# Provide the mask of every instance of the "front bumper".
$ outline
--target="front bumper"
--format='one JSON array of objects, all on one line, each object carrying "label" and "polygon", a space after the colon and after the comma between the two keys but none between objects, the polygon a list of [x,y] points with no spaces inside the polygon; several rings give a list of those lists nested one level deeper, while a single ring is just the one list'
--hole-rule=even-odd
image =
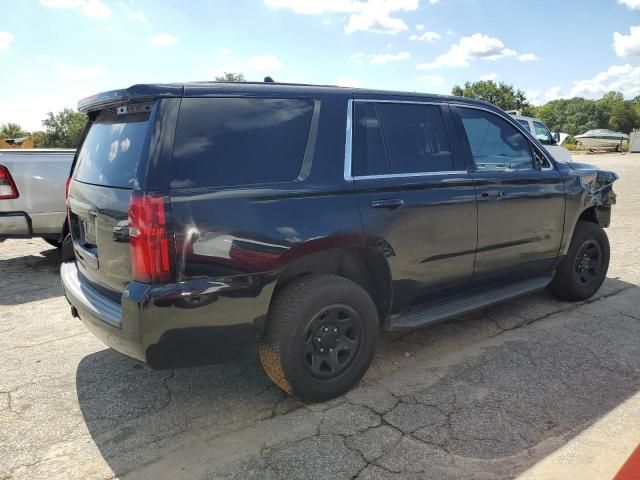
[{"label": "front bumper", "polygon": [[[149,348],[160,343],[168,332],[200,331],[204,328],[213,329],[224,342],[231,343],[239,341],[246,342],[246,329],[237,327],[250,327],[256,337],[261,334],[276,278],[269,275],[252,275],[220,282],[200,280],[155,286],[133,281],[128,284],[121,297],[120,303],[113,301],[88,284],[78,271],[75,262],[64,262],[61,267],[61,278],[66,297],[72,307],[72,314],[80,318],[90,332],[107,345],[122,353],[142,361],[147,361]],[[243,332],[242,337],[238,336],[237,332]]]}]

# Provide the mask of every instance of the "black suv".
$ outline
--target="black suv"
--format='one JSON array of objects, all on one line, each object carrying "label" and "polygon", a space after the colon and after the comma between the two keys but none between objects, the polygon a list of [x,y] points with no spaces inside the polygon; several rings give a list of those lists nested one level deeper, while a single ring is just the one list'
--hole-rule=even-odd
[{"label": "black suv", "polygon": [[307,400],[324,400],[344,393],[362,377],[372,360],[379,330],[407,331],[545,287],[557,297],[571,301],[585,300],[596,292],[606,276],[610,246],[603,228],[609,224],[615,174],[590,166],[557,162],[531,134],[504,112],[487,103],[464,98],[320,86],[267,83],[190,83],[163,85],[140,85],[96,95],[79,102],[90,121],[74,162],[68,188],[68,218],[76,260],[61,266],[62,283],[73,314],[106,344],[136,359],[149,360],[149,353],[174,332],[212,327],[229,344],[238,326],[253,326],[260,338],[259,357],[268,375],[280,387]]}]

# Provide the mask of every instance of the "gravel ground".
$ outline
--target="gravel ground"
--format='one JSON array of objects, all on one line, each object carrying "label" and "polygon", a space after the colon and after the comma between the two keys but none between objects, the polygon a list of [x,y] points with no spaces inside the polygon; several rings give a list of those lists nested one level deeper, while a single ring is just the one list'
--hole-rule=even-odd
[{"label": "gravel ground", "polygon": [[0,479],[218,478],[302,479],[353,478],[363,479],[536,478],[572,478],[610,478],[640,441],[640,251],[640,154],[580,155],[580,160],[615,170],[622,176],[615,188],[619,196],[609,234],[613,251],[608,279],[596,298],[581,304],[562,303],[541,292],[452,321],[404,335],[383,334],[374,364],[360,385],[344,397],[322,404],[306,405],[281,393],[262,372],[250,347],[234,362],[155,370],[106,348],[71,317],[59,284],[57,252],[40,240],[10,240],[0,246]]}]

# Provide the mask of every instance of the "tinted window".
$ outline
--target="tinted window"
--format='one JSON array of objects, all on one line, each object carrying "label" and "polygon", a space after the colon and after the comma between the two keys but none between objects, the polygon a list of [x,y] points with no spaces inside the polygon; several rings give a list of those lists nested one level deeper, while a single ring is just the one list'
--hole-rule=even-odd
[{"label": "tinted window", "polygon": [[528,131],[531,132],[529,123],[527,120],[519,119],[516,121],[521,125]]},{"label": "tinted window", "polygon": [[382,122],[384,138],[389,158],[390,173],[411,173],[449,171],[453,170],[453,159],[440,107],[432,105],[380,103],[376,107]]},{"label": "tinted window", "polygon": [[510,171],[533,170],[533,165],[531,151],[527,140],[516,128],[503,119],[496,115],[486,111],[464,108],[455,109],[460,115],[468,140],[471,151],[476,167],[480,171]]},{"label": "tinted window", "polygon": [[539,122],[534,121],[533,123],[535,132],[534,135],[537,140],[544,145],[556,145],[552,135],[548,129],[545,125]]},{"label": "tinted window", "polygon": [[355,102],[354,107],[354,128],[352,154],[353,167],[352,168],[352,174],[356,176],[385,174],[389,171],[381,129],[374,104],[366,102]]},{"label": "tinted window", "polygon": [[251,184],[286,181],[292,181],[298,177],[306,146],[313,109],[313,100],[290,99],[222,98],[184,98],[181,105],[175,140],[171,188],[184,188]]},{"label": "tinted window", "polygon": [[125,188],[132,188],[135,179],[138,162],[148,126],[148,114],[140,116],[120,117],[103,115],[98,117],[91,127],[81,147],[73,175],[74,179],[82,182],[100,185]]}]

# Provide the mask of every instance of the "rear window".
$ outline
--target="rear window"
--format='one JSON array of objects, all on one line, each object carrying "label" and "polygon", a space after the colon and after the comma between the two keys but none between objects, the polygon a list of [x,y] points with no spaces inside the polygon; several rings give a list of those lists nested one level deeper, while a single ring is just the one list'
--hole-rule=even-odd
[{"label": "rear window", "polygon": [[310,99],[216,98],[184,98],[181,105],[174,146],[171,188],[191,188],[255,184],[296,180],[299,175],[308,137],[314,102]]},{"label": "rear window", "polygon": [[135,180],[138,162],[147,131],[149,114],[121,117],[110,114],[98,116],[91,127],[82,145],[74,171],[73,178],[78,181],[93,184],[122,188],[132,188]]}]

